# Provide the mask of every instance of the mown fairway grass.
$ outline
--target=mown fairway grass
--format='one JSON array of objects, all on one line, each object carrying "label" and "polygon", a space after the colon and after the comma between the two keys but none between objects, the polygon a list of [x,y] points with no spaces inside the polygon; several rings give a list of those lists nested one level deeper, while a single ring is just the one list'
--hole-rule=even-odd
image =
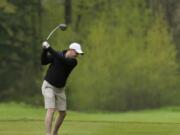
[{"label": "mown fairway grass", "polygon": [[[69,111],[61,130],[60,135],[180,135],[180,112],[179,108],[164,108],[166,109],[154,110],[140,111],[136,112],[116,113],[88,113],[70,112]],[[38,108],[22,105],[16,104],[10,103],[12,104],[0,104],[0,135],[44,135],[44,118],[45,110],[42,108]]]}]

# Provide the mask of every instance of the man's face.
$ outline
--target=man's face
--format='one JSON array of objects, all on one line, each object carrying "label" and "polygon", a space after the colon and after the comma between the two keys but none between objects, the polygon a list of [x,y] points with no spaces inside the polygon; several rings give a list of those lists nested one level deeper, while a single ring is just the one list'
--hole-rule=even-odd
[{"label": "man's face", "polygon": [[73,49],[69,50],[70,52],[69,53],[69,57],[74,58],[76,58],[79,54],[74,50]]}]

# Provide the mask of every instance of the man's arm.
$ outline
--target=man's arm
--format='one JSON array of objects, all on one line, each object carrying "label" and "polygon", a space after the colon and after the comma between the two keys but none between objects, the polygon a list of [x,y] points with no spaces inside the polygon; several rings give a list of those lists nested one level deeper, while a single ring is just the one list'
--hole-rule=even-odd
[{"label": "man's arm", "polygon": [[49,42],[43,42],[43,48],[44,48],[50,53],[53,58],[56,58],[61,61],[68,65],[76,65],[77,64],[77,60],[68,58],[65,58],[65,57],[61,55],[57,52],[51,47],[50,46],[48,43]]},{"label": "man's arm", "polygon": [[42,48],[43,46],[41,57],[41,63],[42,65],[46,65],[52,62],[53,58],[51,55],[48,55],[48,51],[49,45],[44,42],[43,43]]},{"label": "man's arm", "polygon": [[68,65],[76,65],[77,63],[78,62],[74,59],[69,58],[65,58],[65,57],[61,55],[57,52],[51,47],[49,47],[48,50],[52,55],[53,56],[63,62]]}]

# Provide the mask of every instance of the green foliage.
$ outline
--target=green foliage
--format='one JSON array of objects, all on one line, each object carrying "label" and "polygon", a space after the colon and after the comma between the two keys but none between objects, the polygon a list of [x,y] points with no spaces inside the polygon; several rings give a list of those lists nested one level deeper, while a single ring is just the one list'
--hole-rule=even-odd
[{"label": "green foliage", "polygon": [[[72,23],[68,25],[67,31],[56,31],[49,42],[55,50],[60,50],[67,49],[71,42],[80,42],[86,55],[78,57],[79,61],[78,67],[73,72],[67,85],[67,93],[70,109],[83,110],[101,110],[120,111],[149,108],[153,108],[168,105],[180,104],[178,100],[180,94],[178,90],[180,88],[177,58],[177,51],[173,40],[173,36],[165,15],[164,11],[159,4],[164,2],[156,2],[140,0],[133,1],[131,0],[93,0],[89,1],[85,0],[72,1]],[[15,99],[19,101],[33,102],[37,104],[42,104],[42,99],[40,89],[41,87],[42,77],[46,71],[46,69],[41,70],[40,62],[41,42],[46,39],[50,31],[60,23],[64,23],[64,0],[33,0],[29,1],[17,0],[4,0],[0,2],[0,35],[1,39],[0,44],[0,76],[4,76],[0,82],[1,89],[0,94],[1,100],[6,100]],[[149,8],[152,4],[154,8]]]},{"label": "green foliage", "polygon": [[177,72],[178,66],[176,62],[176,51],[175,46],[172,41],[172,36],[170,32],[161,12],[158,17],[154,17],[149,9],[147,9],[145,3],[141,0],[135,2],[129,1],[124,1],[120,3],[124,6],[119,7],[114,5],[110,11],[106,10],[101,13],[101,17],[92,22],[97,25],[91,25],[87,39],[84,43],[86,46],[86,53],[74,75],[71,83],[72,93],[71,97],[73,108],[89,110],[93,109],[116,110],[139,109],[153,107],[158,107],[167,104],[173,104],[170,100],[178,93],[178,82],[179,78]]},{"label": "green foliage", "polygon": [[[26,1],[18,0],[16,1],[8,0],[4,6],[8,7],[1,10],[0,20],[1,20],[0,26],[2,30],[0,34],[2,38],[0,45],[1,50],[0,51],[1,56],[0,57],[1,65],[0,63],[1,70],[0,74],[1,78],[1,100],[9,100],[14,98],[18,100],[26,100],[26,96],[34,96],[37,88],[37,77],[40,77],[39,68],[39,55],[39,51],[40,47],[38,47],[40,42],[40,18],[39,14],[40,12],[38,8],[40,3],[36,0],[30,1]],[[10,8],[14,7],[13,13],[6,10]]]}]

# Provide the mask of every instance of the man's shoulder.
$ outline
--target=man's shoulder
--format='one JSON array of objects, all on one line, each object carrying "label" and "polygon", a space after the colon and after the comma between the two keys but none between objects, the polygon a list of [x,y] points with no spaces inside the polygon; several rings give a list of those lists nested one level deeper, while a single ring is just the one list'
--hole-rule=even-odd
[{"label": "man's shoulder", "polygon": [[68,50],[63,50],[58,53],[62,54],[64,57],[65,55],[67,51]]},{"label": "man's shoulder", "polygon": [[70,58],[71,63],[72,63],[75,67],[78,63],[77,59],[73,58]]}]

